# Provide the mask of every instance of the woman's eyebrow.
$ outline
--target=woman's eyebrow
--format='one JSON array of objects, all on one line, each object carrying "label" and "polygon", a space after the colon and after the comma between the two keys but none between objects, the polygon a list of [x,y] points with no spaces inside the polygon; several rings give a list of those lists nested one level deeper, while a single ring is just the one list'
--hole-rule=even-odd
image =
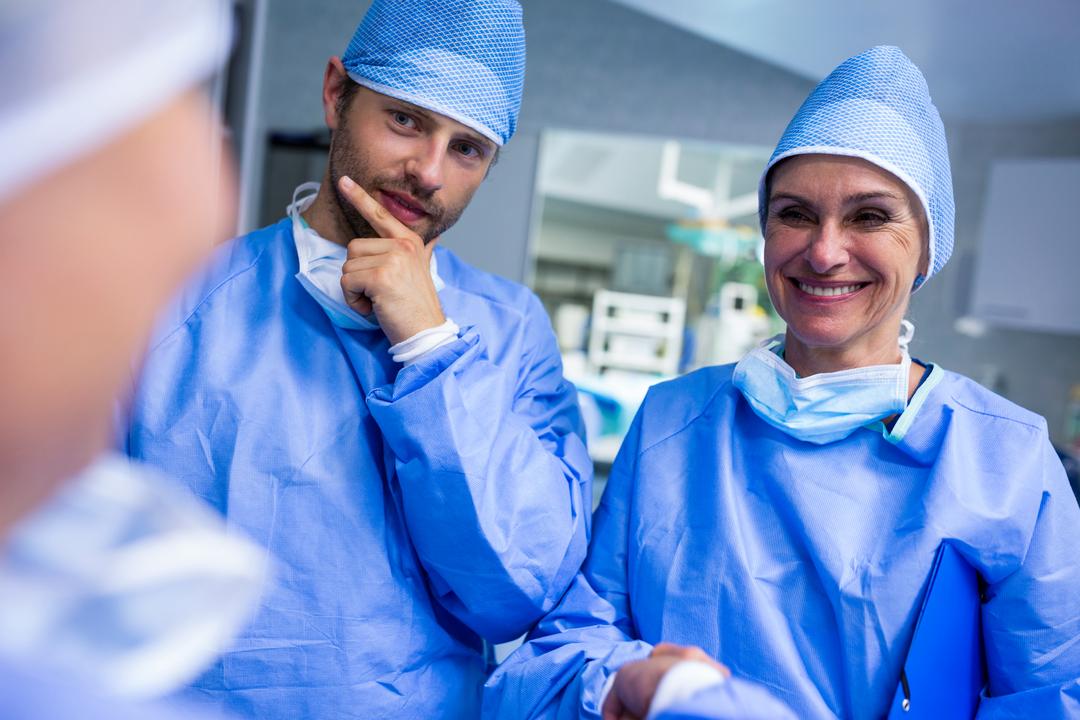
[{"label": "woman's eyebrow", "polygon": [[[906,198],[891,192],[882,190],[880,191],[872,191],[854,194],[845,198],[845,203],[849,204],[868,201],[878,199],[888,199],[896,201],[902,201]],[[780,192],[773,194],[770,199],[770,203],[779,200],[790,200],[802,204],[809,205],[813,204],[809,199],[792,193]]]},{"label": "woman's eyebrow", "polygon": [[889,199],[897,201],[902,201],[906,199],[892,192],[881,190],[883,191],[873,191],[855,194],[846,198],[846,203],[855,203],[878,199]]},{"label": "woman's eyebrow", "polygon": [[791,200],[801,204],[807,205],[811,204],[809,200],[803,197],[789,193],[773,193],[769,201],[771,203],[778,200]]}]

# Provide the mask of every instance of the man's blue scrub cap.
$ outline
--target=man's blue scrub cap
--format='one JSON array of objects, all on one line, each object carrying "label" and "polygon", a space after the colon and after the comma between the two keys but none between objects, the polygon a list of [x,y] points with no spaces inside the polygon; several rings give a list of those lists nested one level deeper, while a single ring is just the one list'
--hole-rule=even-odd
[{"label": "man's blue scrub cap", "polygon": [[513,135],[521,102],[525,65],[525,42],[521,8],[516,0],[375,0],[355,33],[341,61],[352,80],[372,90],[438,112],[473,129],[501,146]]},{"label": "man's blue scrub cap", "polygon": [[926,278],[917,278],[916,287],[942,269],[953,250],[954,204],[950,166],[944,128],[921,71],[895,46],[877,46],[843,62],[810,94],[787,127],[761,177],[759,188],[759,218],[764,232],[767,212],[766,181],[770,169],[783,159],[801,154],[829,154],[859,157],[890,172],[908,185],[921,201],[929,223],[929,272]]}]

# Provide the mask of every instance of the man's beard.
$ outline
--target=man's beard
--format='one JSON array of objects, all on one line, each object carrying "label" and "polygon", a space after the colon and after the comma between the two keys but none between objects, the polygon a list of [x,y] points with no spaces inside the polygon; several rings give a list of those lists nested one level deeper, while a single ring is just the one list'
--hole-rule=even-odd
[{"label": "man's beard", "polygon": [[340,190],[338,182],[346,174],[377,200],[374,192],[379,189],[411,195],[427,215],[423,220],[429,227],[417,230],[425,244],[437,238],[456,223],[465,207],[446,208],[433,197],[434,193],[420,188],[407,175],[370,177],[366,160],[362,153],[355,150],[344,123],[333,136],[328,161],[328,167],[335,198],[340,214],[354,238],[372,238],[381,236],[371,225]]}]

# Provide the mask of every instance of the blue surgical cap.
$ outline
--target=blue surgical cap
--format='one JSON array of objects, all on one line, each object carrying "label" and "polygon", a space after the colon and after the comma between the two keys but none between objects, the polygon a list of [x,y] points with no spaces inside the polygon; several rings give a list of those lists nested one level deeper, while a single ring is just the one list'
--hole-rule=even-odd
[{"label": "blue surgical cap", "polygon": [[501,146],[513,135],[522,95],[525,64],[525,44],[521,6],[514,0],[374,0],[341,59],[351,79],[370,89],[442,114],[479,132]]},{"label": "blue surgical cap", "polygon": [[[943,125],[920,70],[895,46],[877,46],[846,60],[818,85],[804,102],[786,129],[762,175],[759,187],[759,218],[764,231],[767,211],[766,180],[770,169],[783,159],[802,154],[831,154],[861,158],[893,174],[909,186],[921,202],[929,223],[929,277],[940,271],[950,256],[953,248],[954,204],[949,158]],[[916,280],[916,288],[927,278]]]}]

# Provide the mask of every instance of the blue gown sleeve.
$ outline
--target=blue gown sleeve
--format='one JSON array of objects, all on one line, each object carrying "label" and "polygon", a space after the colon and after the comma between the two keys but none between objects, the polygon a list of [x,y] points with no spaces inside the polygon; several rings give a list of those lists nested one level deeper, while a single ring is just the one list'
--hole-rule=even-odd
[{"label": "blue gown sleeve", "polygon": [[628,602],[626,559],[628,543],[629,506],[635,473],[641,413],[634,421],[612,468],[604,495],[594,519],[594,535],[584,570],[577,576],[557,607],[537,625],[526,642],[498,667],[485,686],[483,717],[521,720],[532,718],[599,720],[603,688],[608,677],[627,662],[646,657],[652,649],[649,643],[639,640]]},{"label": "blue gown sleeve", "polygon": [[763,686],[731,676],[724,682],[703,689],[686,699],[657,714],[654,720],[795,720],[797,716],[783,703],[771,695]]},{"label": "blue gown sleeve", "polygon": [[539,301],[532,295],[525,317],[525,350],[519,364],[492,362],[483,338],[476,328],[467,329],[458,339],[401,370],[393,384],[373,389],[367,404],[394,455],[401,505],[414,546],[440,604],[487,640],[501,642],[520,636],[557,603],[581,565],[587,550],[590,522],[592,464],[584,443],[584,430],[573,386],[564,379],[555,336]]},{"label": "blue gown sleeve", "polygon": [[1043,430],[1042,448],[1032,448],[1033,471],[1041,475],[1043,494],[1035,526],[1022,565],[1011,574],[988,584],[983,611],[983,636],[989,675],[987,688],[976,716],[981,720],[1027,717],[1050,718],[1080,718],[1080,513],[1063,468]]}]

